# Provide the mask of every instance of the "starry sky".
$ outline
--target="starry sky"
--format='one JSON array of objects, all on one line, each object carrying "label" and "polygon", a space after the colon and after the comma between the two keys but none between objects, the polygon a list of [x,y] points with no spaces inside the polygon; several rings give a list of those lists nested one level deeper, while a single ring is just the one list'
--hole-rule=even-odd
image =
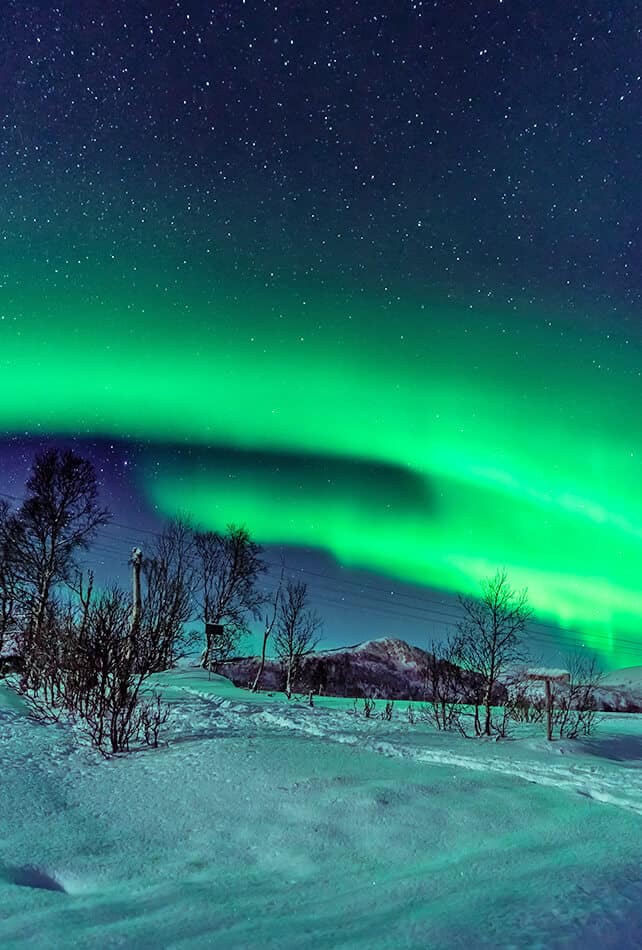
[{"label": "starry sky", "polygon": [[18,497],[35,448],[71,444],[94,460],[115,519],[96,545],[105,572],[121,571],[131,544],[153,536],[167,516],[189,514],[205,528],[244,521],[274,564],[285,549],[289,568],[301,571],[325,620],[328,646],[389,633],[425,645],[457,618],[456,595],[477,592],[480,579],[504,565],[516,587],[526,585],[537,616],[530,633],[534,653],[552,661],[577,644],[597,651],[607,667],[642,663],[642,292],[642,20],[638,2],[420,2],[416,0],[152,2],[5,0],[0,41],[0,492]]}]

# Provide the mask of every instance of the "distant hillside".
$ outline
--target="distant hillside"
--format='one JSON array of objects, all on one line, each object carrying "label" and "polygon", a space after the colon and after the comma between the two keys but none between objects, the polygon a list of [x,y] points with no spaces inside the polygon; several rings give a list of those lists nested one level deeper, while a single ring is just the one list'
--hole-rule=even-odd
[{"label": "distant hillside", "polygon": [[611,671],[605,676],[598,691],[598,701],[601,708],[608,711],[642,712],[642,667],[638,666]]},{"label": "distant hillside", "polygon": [[630,688],[634,688],[642,691],[642,666],[634,666],[611,671],[605,676],[603,682],[610,687],[619,686]]},{"label": "distant hillside", "polygon": [[[595,698],[598,710],[606,712],[622,712],[637,713],[642,712],[642,667],[631,667],[622,669],[610,671],[603,676],[595,692]],[[529,688],[529,694],[543,696],[543,684],[532,684]]]},{"label": "distant hillside", "polygon": [[[431,655],[427,651],[396,638],[381,638],[338,649],[315,652],[304,658],[297,688],[301,692],[312,691],[326,695],[426,700],[426,668]],[[633,667],[608,673],[596,694],[599,708],[606,711],[642,712],[642,667]],[[238,686],[248,687],[252,684],[259,665],[259,657],[244,657],[231,660],[222,665],[220,672]],[[275,691],[284,688],[279,661],[267,659],[261,683],[261,689]],[[497,701],[503,701],[499,687]]]},{"label": "distant hillside", "polygon": [[[390,638],[382,638],[343,648],[316,652],[304,658],[299,689],[304,690],[312,689],[317,693],[353,697],[369,696],[396,699],[423,699],[425,691],[425,670],[430,654],[401,640]],[[234,658],[225,663],[220,672],[239,686],[250,686],[255,676],[259,662],[259,657]],[[261,683],[263,689],[276,690],[282,688],[282,676],[279,661],[267,660]]]}]

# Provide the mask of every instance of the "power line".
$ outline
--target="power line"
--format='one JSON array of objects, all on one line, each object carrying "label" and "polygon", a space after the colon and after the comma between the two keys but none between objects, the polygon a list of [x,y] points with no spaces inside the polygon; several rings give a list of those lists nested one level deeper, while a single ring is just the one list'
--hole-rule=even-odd
[{"label": "power line", "polygon": [[[454,613],[441,602],[435,603],[415,595],[402,593],[393,595],[397,603],[402,600],[403,611],[396,609],[391,601],[377,598],[376,602],[382,606],[375,608],[371,606],[373,598],[369,596],[366,604],[356,599],[359,595],[365,597],[364,590],[369,590],[384,594],[389,593],[385,588],[346,578],[337,578],[329,574],[310,570],[305,568],[288,568],[291,572],[331,581],[331,587],[320,585],[323,592],[339,593],[343,598],[342,602],[326,600],[329,604],[353,610],[367,610],[417,622],[439,623],[443,625],[455,625],[462,620],[462,615]],[[545,644],[552,642],[558,647],[560,638],[572,641],[583,637],[582,632],[560,627],[542,620],[535,620],[534,625],[550,629],[552,633],[548,642],[545,638],[548,634],[536,634],[531,631],[529,637]],[[120,523],[113,522],[102,527],[102,531],[111,526],[116,524],[131,535],[130,544],[141,540],[132,533],[141,529],[156,538],[162,537],[162,532]],[[108,541],[110,546],[104,541],[100,542],[103,556],[118,558],[121,550],[114,551],[113,546],[118,540],[109,535]],[[627,645],[638,654],[641,648],[637,642],[618,636],[615,642],[621,652],[625,652]],[[613,646],[611,638],[606,635],[595,632],[590,636],[594,643],[597,639],[605,646]],[[359,594],[344,591],[337,585],[341,585],[359,588]],[[272,566],[281,566],[276,562],[272,561],[265,559]],[[345,603],[346,596],[352,598],[351,602]]]},{"label": "power line", "polygon": [[[342,584],[383,594],[390,594],[390,590],[380,586],[367,583],[348,578],[339,578],[333,575],[304,568],[291,568],[298,573],[302,573],[306,575],[330,580],[337,584]],[[460,615],[454,615],[443,601],[429,601],[423,596],[406,592],[394,593],[390,596],[394,596],[395,600],[418,601],[421,605],[423,610],[426,603],[430,604],[430,608],[443,613],[451,619],[455,617],[461,619]],[[556,632],[561,629],[567,629],[542,619],[533,621],[543,627],[547,627]],[[134,526],[111,522],[106,528],[116,524],[130,532],[138,530]],[[265,557],[266,562],[275,567],[280,567],[280,563]],[[162,533],[148,529],[140,529],[161,538]],[[414,609],[420,609],[411,603],[407,605]],[[132,534],[132,543],[138,540]]]},{"label": "power line", "polygon": [[[378,585],[299,567],[288,568],[290,573],[301,574],[317,579],[331,581],[330,586],[319,585],[323,594],[316,593],[317,599],[326,596],[326,603],[351,610],[367,610],[421,623],[436,623],[453,626],[462,620],[462,615],[456,613],[441,601],[435,602],[416,594],[405,592],[396,593]],[[580,631],[562,627],[537,618],[531,625],[551,630],[552,634],[530,632],[529,639],[534,639],[546,645],[559,645],[559,639],[573,641],[586,636]],[[640,656],[642,652],[642,644],[621,636],[610,637],[606,634],[595,632],[589,638],[610,647],[615,646],[622,652]],[[162,537],[164,532],[111,520],[97,531],[97,535],[111,528],[119,528],[130,536],[123,539],[136,545],[140,540],[136,533],[144,533],[157,539]],[[91,546],[105,557],[117,559],[121,556],[117,538],[109,535]],[[369,591],[394,597],[395,603],[387,599],[371,597],[363,592]],[[342,601],[327,600],[327,592],[341,594]],[[19,502],[20,497],[1,491],[0,496]],[[359,593],[342,590],[341,585],[359,589]],[[263,558],[272,567],[281,567],[279,562]],[[357,600],[358,595],[367,599],[367,604]],[[345,597],[351,598],[351,602],[345,603]],[[398,603],[404,610],[395,609]],[[370,606],[374,602],[380,606]]]},{"label": "power line", "polygon": [[[404,611],[385,611],[400,617],[417,621],[425,620],[453,625],[462,620],[462,614],[455,613],[440,601],[436,603],[420,596],[407,593],[394,593],[394,598],[398,603],[401,599]],[[390,593],[386,588],[346,578],[338,578],[329,574],[299,567],[288,569],[295,573],[331,581],[331,592],[344,593],[338,585],[359,588],[360,592],[368,590],[383,594]],[[532,625],[549,629],[555,637],[555,643],[562,635],[569,639],[574,636],[578,639],[585,636],[582,631],[561,627],[541,619],[533,620]],[[635,651],[642,651],[642,646],[637,642],[618,635],[615,639],[618,646],[623,648],[629,646]],[[612,639],[606,634],[595,632],[590,635],[593,642],[598,641],[605,646],[612,646]],[[387,608],[394,607],[392,601],[376,598],[376,602]],[[274,567],[279,567],[280,563],[266,558],[267,563]],[[123,526],[129,532],[136,530],[131,526]],[[358,602],[353,606],[363,609],[364,605]],[[152,532],[157,537],[161,537],[161,532]],[[546,634],[539,634],[541,642]],[[369,596],[368,603],[372,602],[373,598]],[[409,609],[417,613],[408,613]]]},{"label": "power line", "polygon": [[[380,598],[375,598],[361,591],[346,591],[332,584],[319,584],[318,578],[333,580],[332,576],[299,568],[292,568],[292,573],[308,573],[314,575],[312,593],[315,600],[353,613],[363,611],[394,617],[398,620],[408,620],[422,624],[440,624],[444,626],[456,626],[463,616],[444,609],[442,605],[429,604],[425,606],[412,605],[403,605],[405,610],[395,609],[396,605]],[[527,639],[543,646],[554,646],[560,649],[574,647],[579,639],[584,636],[581,632],[558,627],[538,621],[534,621],[529,631]],[[636,656],[640,655],[641,649],[639,643],[618,637],[616,644],[620,652]],[[365,585],[369,589],[384,592],[383,588],[378,588],[374,585]],[[543,627],[550,629],[552,633],[543,632],[532,628]],[[341,579],[339,583],[352,583],[359,588],[359,582],[350,582],[346,579]],[[611,641],[599,636],[604,645],[611,645]],[[591,639],[595,642],[599,635],[593,634]],[[332,594],[340,595],[339,599],[328,596]]]}]

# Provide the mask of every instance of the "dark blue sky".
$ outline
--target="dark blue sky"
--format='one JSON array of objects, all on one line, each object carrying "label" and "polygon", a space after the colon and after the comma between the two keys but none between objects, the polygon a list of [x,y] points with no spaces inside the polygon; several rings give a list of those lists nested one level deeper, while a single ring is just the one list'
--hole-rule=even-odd
[{"label": "dark blue sky", "polygon": [[[217,3],[27,2],[8,0],[0,40],[0,319],[14,322],[39,299],[46,314],[50,300],[125,298],[128,292],[166,294],[190,311],[222,290],[233,299],[237,287],[299,297],[321,292],[346,306],[367,296],[379,302],[374,322],[396,321],[398,309],[429,294],[473,312],[491,334],[503,332],[488,316],[494,308],[515,314],[515,326],[554,323],[554,331],[641,345],[642,30],[638,2],[415,2],[221,2]],[[322,553],[301,549],[287,552],[293,566],[305,567],[322,603],[345,596],[345,606],[326,602],[331,641],[405,631],[412,640],[443,633],[439,609],[452,613],[452,597],[341,569]],[[137,466],[158,451],[124,432],[113,442],[88,429],[68,434],[76,446],[94,459],[118,523],[111,541],[102,540],[105,569],[121,569],[118,550],[161,523],[136,481]],[[2,434],[0,491],[18,492],[35,445],[48,438],[40,419]],[[362,612],[368,596],[366,583],[380,588],[381,614]],[[396,589],[409,598],[402,611]]]}]

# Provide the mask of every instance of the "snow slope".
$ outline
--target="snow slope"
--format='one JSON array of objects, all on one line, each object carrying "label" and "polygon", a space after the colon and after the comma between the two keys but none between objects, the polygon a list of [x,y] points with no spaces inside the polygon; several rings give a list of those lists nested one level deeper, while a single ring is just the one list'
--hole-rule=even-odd
[{"label": "snow slope", "polygon": [[39,726],[29,721],[20,702],[0,686],[0,947],[7,948],[215,947],[220,948],[365,948],[642,947],[642,716],[611,716],[597,737],[585,743],[546,743],[537,732],[503,743],[470,741],[404,722],[400,703],[392,723],[354,717],[351,704],[330,698],[313,709],[277,696],[251,696],[220,678],[185,669],[160,678],[173,710],[168,747],[110,760],[101,760],[69,726]]},{"label": "snow slope", "polygon": [[642,666],[629,667],[611,671],[604,677],[603,681],[606,685],[625,686],[638,689],[642,693]]},{"label": "snow slope", "polygon": [[596,696],[600,708],[614,710],[619,710],[638,713],[642,712],[642,667],[630,667],[609,672],[603,679],[597,691]]}]

